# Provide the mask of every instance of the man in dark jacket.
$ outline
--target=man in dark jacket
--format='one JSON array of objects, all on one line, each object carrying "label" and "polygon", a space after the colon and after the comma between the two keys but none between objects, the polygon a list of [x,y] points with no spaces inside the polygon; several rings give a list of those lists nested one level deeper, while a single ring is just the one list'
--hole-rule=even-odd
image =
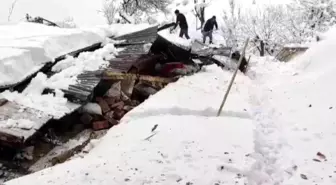
[{"label": "man in dark jacket", "polygon": [[216,18],[214,15],[212,18],[208,19],[204,26],[202,31],[203,37],[203,43],[205,43],[206,39],[206,37],[209,37],[210,39],[210,44],[212,44],[212,34],[214,26],[215,26],[218,31],[218,25],[216,19]]},{"label": "man in dark jacket", "polygon": [[175,29],[176,29],[177,25],[181,26],[180,27],[180,32],[179,36],[182,38],[184,34],[187,39],[191,39],[190,38],[188,34],[188,26],[187,21],[185,17],[182,13],[180,13],[178,9],[177,11],[176,9],[175,14],[177,18],[176,17],[176,22],[174,27],[171,31]]}]

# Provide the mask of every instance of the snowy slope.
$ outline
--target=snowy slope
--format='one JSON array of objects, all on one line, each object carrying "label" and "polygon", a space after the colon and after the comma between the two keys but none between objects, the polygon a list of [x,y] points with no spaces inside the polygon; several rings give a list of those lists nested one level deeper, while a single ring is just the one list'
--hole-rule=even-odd
[{"label": "snowy slope", "polygon": [[[333,53],[336,48],[335,38],[336,29],[332,29],[327,35],[327,39],[318,43],[312,47],[303,55],[297,61],[300,67],[298,75],[292,78],[291,82],[281,88],[273,89],[274,95],[274,104],[278,110],[281,110],[284,127],[284,133],[291,147],[287,152],[298,167],[298,172],[293,179],[286,181],[286,184],[336,184],[335,168],[336,158],[336,151],[333,146],[336,135],[336,124],[335,126],[336,114],[335,109],[336,103],[336,99],[334,95],[336,91],[334,84],[336,66]],[[318,152],[322,153],[326,158],[322,156],[317,156]],[[303,174],[307,177],[307,181],[302,178]]]},{"label": "snowy slope", "polygon": [[[81,159],[77,159],[31,175],[8,182],[7,185],[21,184],[27,182],[38,184],[107,184],[184,184],[188,183],[201,184],[243,184],[254,160],[248,156],[253,150],[253,132],[254,126],[247,111],[249,107],[244,100],[250,99],[247,93],[250,80],[242,76],[238,77],[237,83],[221,117],[215,117],[218,106],[226,88],[231,73],[223,71],[215,66],[210,66],[204,71],[190,77],[186,77],[169,86],[153,96],[141,106],[133,110],[122,120],[120,125],[112,128],[109,132],[88,155]],[[158,125],[154,132],[150,132],[157,123]]]}]

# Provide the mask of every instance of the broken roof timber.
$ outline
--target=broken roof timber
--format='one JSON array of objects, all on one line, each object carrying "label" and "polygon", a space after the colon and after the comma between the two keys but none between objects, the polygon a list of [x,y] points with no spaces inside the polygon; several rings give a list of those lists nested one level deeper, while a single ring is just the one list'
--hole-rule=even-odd
[{"label": "broken roof timber", "polygon": [[[48,120],[52,119],[52,116],[45,113],[41,111],[20,105],[14,102],[8,101],[1,106],[0,107],[0,144],[12,146],[13,145],[18,146],[22,145],[25,141],[35,134]],[[21,128],[19,123],[18,125],[14,124],[15,121],[18,122],[26,121],[28,125],[23,125]],[[9,124],[11,121],[13,124]]]}]

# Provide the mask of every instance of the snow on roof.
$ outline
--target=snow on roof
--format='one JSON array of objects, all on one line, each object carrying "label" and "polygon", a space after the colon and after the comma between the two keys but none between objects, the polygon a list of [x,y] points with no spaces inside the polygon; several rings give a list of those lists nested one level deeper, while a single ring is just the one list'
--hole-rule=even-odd
[{"label": "snow on roof", "polygon": [[110,25],[103,25],[97,26],[93,28],[84,28],[82,29],[92,31],[96,33],[100,33],[99,35],[106,37],[116,37],[131,33],[139,31],[150,27],[154,25],[146,24],[112,24]]},{"label": "snow on roof", "polygon": [[[146,102],[132,111],[124,118],[118,126],[112,128],[105,137],[100,140],[92,151],[83,158],[78,158],[63,164],[17,179],[7,182],[6,185],[13,185],[28,182],[36,184],[95,184],[107,185],[124,183],[135,184],[149,183],[156,184],[174,184],[178,182],[185,184],[189,182],[196,184],[212,184],[218,182],[226,182],[233,185],[237,180],[243,182],[245,178],[237,178],[237,173],[243,174],[251,167],[253,160],[247,155],[253,151],[253,131],[254,127],[247,111],[247,95],[249,79],[239,74],[237,81],[237,87],[232,89],[233,93],[228,102],[223,113],[223,117],[215,117],[222,96],[231,73],[225,72],[214,66],[209,66],[204,71],[192,76],[183,78],[154,95]],[[156,124],[158,124],[156,130],[151,131]]]},{"label": "snow on roof", "polygon": [[67,29],[47,26],[40,24],[22,22],[15,24],[8,24],[0,25],[0,86],[10,85],[24,80],[28,76],[36,72],[44,66],[48,62],[52,61],[57,57],[97,43],[105,41],[106,37],[113,36],[117,36],[137,31],[151,26],[147,24],[133,25],[126,24],[124,25],[119,24],[107,26],[99,26],[94,28],[72,29]]},{"label": "snow on roof", "polygon": [[158,34],[172,43],[174,43],[174,44],[187,50],[189,50],[191,48],[192,44],[192,40],[190,39],[188,40],[184,38],[180,38],[177,34],[171,34],[170,35],[169,30],[162,30],[164,31],[160,31]]}]

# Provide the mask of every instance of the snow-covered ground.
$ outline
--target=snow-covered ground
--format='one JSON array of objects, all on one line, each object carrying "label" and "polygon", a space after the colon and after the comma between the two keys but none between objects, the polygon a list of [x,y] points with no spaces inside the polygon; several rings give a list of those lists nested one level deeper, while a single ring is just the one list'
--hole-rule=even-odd
[{"label": "snow-covered ground", "polygon": [[[335,114],[336,99],[333,95],[336,89],[333,85],[335,65],[333,52],[336,48],[336,28],[327,33],[324,40],[315,44],[303,55],[288,63],[280,63],[269,57],[262,58],[252,57],[250,69],[246,76],[239,73],[232,89],[228,100],[220,117],[215,116],[232,74],[215,66],[209,66],[197,74],[183,78],[167,87],[127,114],[118,126],[113,127],[96,145],[88,155],[24,177],[7,182],[6,185],[27,184],[71,184],[103,184],[205,184],[294,185],[316,184],[327,185],[336,183],[335,164],[336,150],[332,147],[336,136]],[[34,88],[36,84],[46,81],[46,76],[38,75],[28,88],[28,94],[40,94],[40,86]],[[83,66],[79,61],[70,58],[56,65],[55,70],[67,69],[77,64]],[[4,52],[3,56],[13,56],[17,53],[27,56],[32,55],[19,47]],[[106,29],[95,28],[98,32],[91,32],[100,36],[107,33]],[[111,57],[104,52],[93,53],[90,56]]]}]

